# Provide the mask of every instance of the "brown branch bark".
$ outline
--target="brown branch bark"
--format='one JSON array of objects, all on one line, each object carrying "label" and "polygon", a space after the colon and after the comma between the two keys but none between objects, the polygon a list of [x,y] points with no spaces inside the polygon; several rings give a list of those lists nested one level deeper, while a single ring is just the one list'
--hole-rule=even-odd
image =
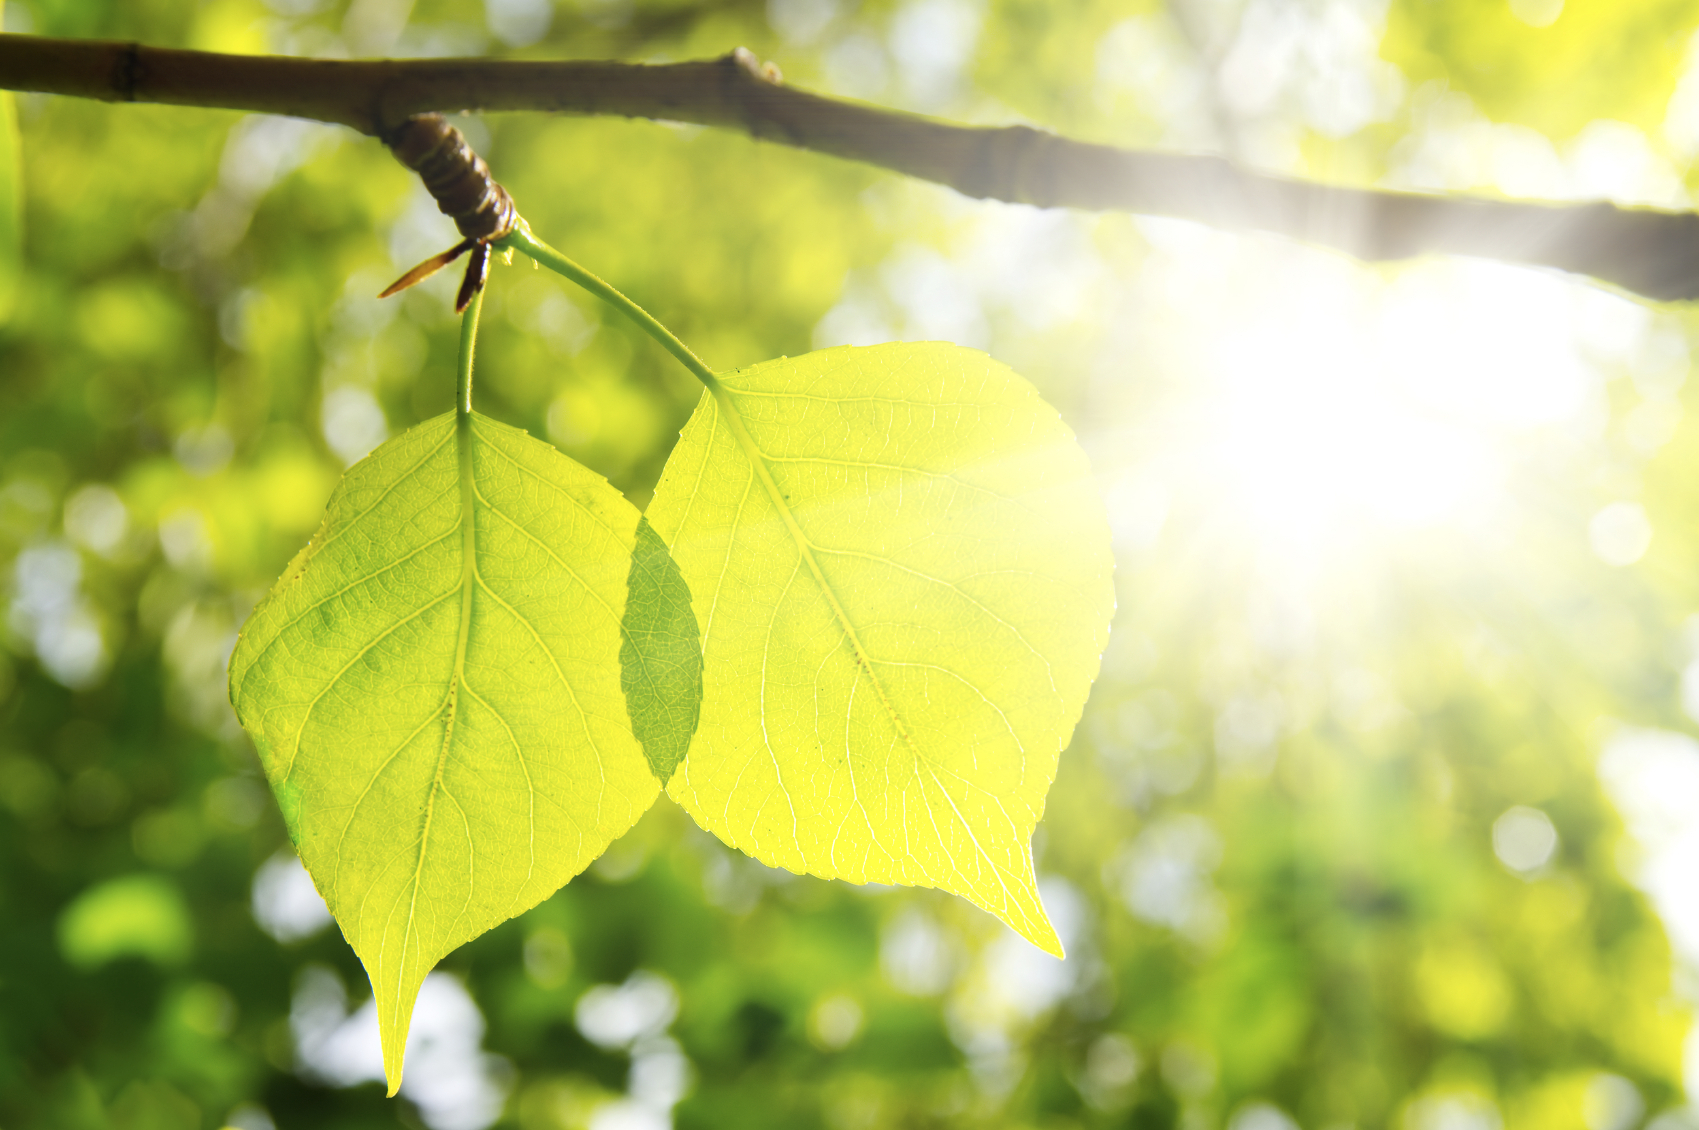
[{"label": "brown branch bark", "polygon": [[1598,204],[1557,204],[1334,187],[1246,171],[1219,157],[1130,150],[1079,142],[1025,126],[968,127],[786,87],[745,49],[716,60],[661,65],[461,59],[344,61],[216,54],[115,43],[0,34],[0,89],[281,114],[339,123],[380,138],[410,115],[434,110],[543,111],[650,118],[702,124],[877,166],[953,187],[966,195],[1054,207],[1125,211],[1189,219],[1229,230],[1261,230],[1335,248],[1365,260],[1392,260],[1428,253],[1452,253],[1554,267],[1598,278],[1657,301],[1699,299],[1699,215]]}]

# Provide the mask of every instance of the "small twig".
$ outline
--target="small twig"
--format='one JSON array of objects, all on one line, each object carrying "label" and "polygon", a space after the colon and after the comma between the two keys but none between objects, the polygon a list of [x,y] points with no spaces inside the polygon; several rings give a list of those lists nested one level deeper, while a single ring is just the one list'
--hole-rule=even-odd
[{"label": "small twig", "polygon": [[339,123],[380,138],[410,115],[437,110],[550,111],[674,120],[744,132],[755,137],[875,165],[953,187],[966,195],[1025,203],[1173,216],[1232,230],[1258,229],[1333,247],[1371,262],[1447,252],[1555,267],[1604,280],[1656,300],[1699,299],[1699,215],[1620,207],[1606,203],[1567,205],[1333,187],[1244,171],[1222,158],[1120,149],[1074,141],[1028,127],[969,127],[811,93],[784,85],[744,49],[717,60],[658,65],[605,62],[515,62],[478,59],[347,61],[211,54],[117,43],[0,35],[0,88],[97,98],[266,112]]}]

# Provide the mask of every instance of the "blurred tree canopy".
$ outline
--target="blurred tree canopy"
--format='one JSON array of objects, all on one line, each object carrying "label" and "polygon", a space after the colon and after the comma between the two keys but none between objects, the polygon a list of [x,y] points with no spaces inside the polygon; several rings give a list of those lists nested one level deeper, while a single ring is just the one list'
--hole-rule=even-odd
[{"label": "blurred tree canopy", "polygon": [[[1093,699],[1062,765],[1036,847],[1045,900],[1070,954],[1056,963],[972,907],[931,891],[861,889],[773,871],[719,846],[665,800],[588,872],[539,907],[451,955],[422,996],[403,1099],[384,1101],[364,975],[301,873],[224,689],[235,629],[308,535],[344,466],[452,402],[454,272],[384,303],[374,293],[452,236],[420,185],[377,144],[335,127],[232,113],[19,96],[0,117],[0,880],[0,1126],[172,1130],[325,1127],[1141,1127],[1675,1130],[1688,1125],[1682,1069],[1699,947],[1699,745],[1693,742],[1699,590],[1699,437],[1684,410],[1693,318],[1540,272],[1436,260],[1373,269],[1272,239],[1220,236],[1184,224],[976,202],[862,167],[691,127],[517,114],[459,120],[537,232],[641,301],[718,369],[843,342],[946,339],[988,350],[1035,382],[1092,451],[1117,534],[1119,614]],[[5,30],[242,52],[684,60],[748,45],[801,85],[974,122],[1030,121],[1094,141],[1225,152],[1260,167],[1342,183],[1690,206],[1699,146],[1699,10],[1674,0],[901,0],[202,0],[7,0]],[[496,265],[480,345],[480,410],[550,440],[643,505],[699,389],[657,346],[549,274]]]}]

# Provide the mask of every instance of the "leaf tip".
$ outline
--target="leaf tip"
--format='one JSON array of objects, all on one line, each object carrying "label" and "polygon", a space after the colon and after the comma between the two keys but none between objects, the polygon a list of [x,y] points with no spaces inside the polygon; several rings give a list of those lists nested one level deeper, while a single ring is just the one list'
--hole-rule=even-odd
[{"label": "leaf tip", "polygon": [[1045,907],[1039,885],[1031,871],[1029,862],[1027,874],[1011,893],[1014,897],[999,907],[991,906],[987,907],[1011,929],[1037,948],[1060,960],[1065,960],[1064,947]]},{"label": "leaf tip", "polygon": [[1047,916],[1041,909],[1039,918],[1015,927],[1017,932],[1037,948],[1060,960],[1065,960],[1066,955],[1060,938]]},{"label": "leaf tip", "polygon": [[373,966],[361,955],[370,975],[377,1009],[379,1034],[387,1097],[394,1098],[400,1090],[413,1013],[427,972],[420,972],[414,967],[402,971],[400,980],[392,980],[393,974],[377,973]]},{"label": "leaf tip", "polygon": [[380,1007],[380,1037],[386,1088],[386,1097],[393,1098],[398,1094],[402,1082],[405,1054],[412,1009],[410,1004],[404,1015],[384,1024],[386,1010]]}]

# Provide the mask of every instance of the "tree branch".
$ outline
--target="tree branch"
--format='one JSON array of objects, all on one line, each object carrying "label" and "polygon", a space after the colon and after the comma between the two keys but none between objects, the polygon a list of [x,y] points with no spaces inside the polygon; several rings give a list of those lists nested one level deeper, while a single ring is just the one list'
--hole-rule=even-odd
[{"label": "tree branch", "polygon": [[967,127],[787,87],[743,48],[721,59],[662,65],[462,59],[346,61],[218,54],[115,43],[0,34],[0,88],[119,101],[136,101],[281,114],[338,123],[381,138],[410,115],[434,110],[547,111],[671,120],[744,132],[754,137],[858,161],[950,186],[969,196],[1057,207],[1123,211],[1183,218],[1230,230],[1261,230],[1332,247],[1369,261],[1447,252],[1554,267],[1599,278],[1655,300],[1699,299],[1699,215],[1620,207],[1607,203],[1565,205],[1334,187],[1245,171],[1218,157],[1129,150],[1079,142],[1025,126]]}]

